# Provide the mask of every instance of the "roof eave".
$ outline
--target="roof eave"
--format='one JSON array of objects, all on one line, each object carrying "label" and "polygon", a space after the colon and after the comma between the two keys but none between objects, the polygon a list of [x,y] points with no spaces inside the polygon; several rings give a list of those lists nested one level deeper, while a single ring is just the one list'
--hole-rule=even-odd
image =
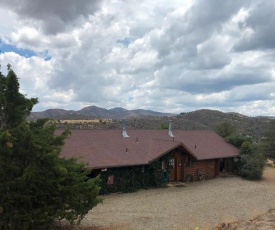
[{"label": "roof eave", "polygon": [[203,160],[218,159],[222,159],[226,158],[239,157],[240,155],[241,154],[238,154],[229,156],[221,157],[215,157],[201,158],[196,159],[198,160]]},{"label": "roof eave", "polygon": [[149,161],[148,163],[144,163],[132,164],[121,165],[107,166],[100,166],[96,167],[88,166],[84,168],[86,168],[93,169],[91,170],[106,169],[117,168],[121,167],[125,167],[140,166],[144,166],[149,164]]},{"label": "roof eave", "polygon": [[149,161],[148,162],[147,164],[149,164],[153,162],[163,156],[168,153],[174,149],[179,148],[177,147],[181,146],[182,143],[178,143],[178,144],[171,148],[167,150],[161,154]]}]

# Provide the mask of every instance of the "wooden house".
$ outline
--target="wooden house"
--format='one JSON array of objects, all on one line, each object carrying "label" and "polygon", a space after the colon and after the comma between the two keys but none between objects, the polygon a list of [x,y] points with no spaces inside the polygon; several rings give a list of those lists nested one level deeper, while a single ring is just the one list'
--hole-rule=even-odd
[{"label": "wooden house", "polygon": [[71,135],[66,141],[61,154],[63,158],[76,157],[87,163],[87,167],[92,168],[93,170],[92,176],[101,175],[106,192],[115,191],[131,191],[132,188],[142,188],[150,186],[157,186],[164,182],[202,180],[214,178],[218,176],[220,172],[228,171],[232,170],[234,158],[239,157],[239,150],[227,142],[213,131],[181,130],[171,130],[171,122],[168,130],[126,130],[125,124],[122,130],[72,130]]}]

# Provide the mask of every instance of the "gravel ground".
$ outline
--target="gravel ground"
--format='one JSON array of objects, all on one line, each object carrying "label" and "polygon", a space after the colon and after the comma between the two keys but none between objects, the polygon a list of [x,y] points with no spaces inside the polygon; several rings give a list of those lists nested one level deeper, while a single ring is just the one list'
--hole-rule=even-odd
[{"label": "gravel ground", "polygon": [[275,168],[266,167],[263,180],[254,182],[245,180],[238,177],[220,178],[202,182],[196,182],[186,185],[186,187],[171,187],[158,189],[142,190],[134,193],[122,194],[114,194],[103,196],[103,203],[94,208],[86,217],[82,222],[82,227],[87,227],[87,229],[113,230],[118,229],[125,229],[129,230],[134,229],[193,229],[198,226],[201,229],[210,229],[218,223],[225,223],[243,220],[247,221],[275,207]]}]

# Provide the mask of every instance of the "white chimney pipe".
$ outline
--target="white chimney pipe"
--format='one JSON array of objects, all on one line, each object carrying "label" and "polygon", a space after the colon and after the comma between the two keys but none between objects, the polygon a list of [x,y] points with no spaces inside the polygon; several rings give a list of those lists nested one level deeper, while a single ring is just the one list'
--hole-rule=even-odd
[{"label": "white chimney pipe", "polygon": [[122,136],[125,137],[129,137],[126,131],[126,120],[125,117],[122,121],[122,125],[123,129]]},{"label": "white chimney pipe", "polygon": [[173,133],[172,132],[172,120],[169,120],[169,130],[168,134],[170,137],[174,137]]}]

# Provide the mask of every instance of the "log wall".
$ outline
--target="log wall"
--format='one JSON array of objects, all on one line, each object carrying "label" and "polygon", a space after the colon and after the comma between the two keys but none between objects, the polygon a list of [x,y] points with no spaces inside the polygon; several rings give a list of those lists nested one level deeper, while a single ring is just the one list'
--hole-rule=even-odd
[{"label": "log wall", "polygon": [[197,173],[199,169],[203,169],[205,172],[207,176],[207,180],[208,179],[214,178],[218,176],[218,160],[202,160],[198,161],[193,161],[193,165],[189,167],[188,168],[185,164],[184,166],[183,175],[182,173],[182,178],[185,179],[187,174],[191,174],[193,177],[193,179],[194,181],[199,180],[198,177]]}]

